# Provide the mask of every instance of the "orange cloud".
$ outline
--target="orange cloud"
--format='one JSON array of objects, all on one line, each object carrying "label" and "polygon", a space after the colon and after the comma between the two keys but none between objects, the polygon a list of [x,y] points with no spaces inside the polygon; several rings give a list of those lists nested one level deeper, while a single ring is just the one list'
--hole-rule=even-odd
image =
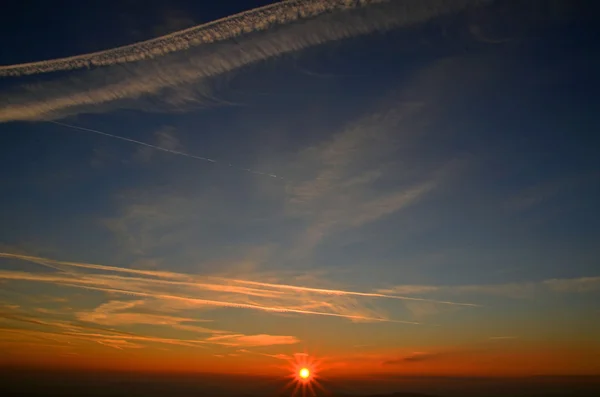
[{"label": "orange cloud", "polygon": [[229,346],[246,346],[244,347],[259,346],[286,345],[300,343],[300,341],[294,336],[285,336],[261,334],[253,335],[234,334],[232,335],[222,335],[209,338],[206,340],[208,341]]},{"label": "orange cloud", "polygon": [[[132,269],[92,264],[69,262],[9,253],[0,253],[0,257],[23,260],[49,266],[57,272],[50,273],[7,271],[0,271],[0,279],[51,283],[56,285],[152,299],[163,302],[164,307],[168,301],[172,306],[184,304],[199,307],[231,307],[277,313],[287,313],[344,318],[357,322],[387,322],[419,324],[415,321],[391,319],[372,306],[368,307],[360,300],[366,298],[387,299],[411,301],[434,302],[447,305],[478,306],[474,304],[442,301],[373,292],[364,292],[335,289],[317,288],[278,283],[209,276],[200,276],[171,272]],[[149,321],[153,323],[161,321],[173,323],[175,318],[143,316],[121,315],[106,319],[101,312],[79,314],[91,322],[104,322],[111,321],[114,326],[118,323]],[[76,269],[76,272],[65,272],[64,269]]]}]

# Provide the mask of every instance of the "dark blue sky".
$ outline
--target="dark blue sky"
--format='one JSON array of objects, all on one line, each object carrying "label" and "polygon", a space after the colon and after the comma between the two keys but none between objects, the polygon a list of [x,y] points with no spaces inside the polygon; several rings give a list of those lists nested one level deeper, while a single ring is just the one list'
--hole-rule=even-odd
[{"label": "dark blue sky", "polygon": [[273,2],[255,0],[215,2],[204,4],[181,0],[176,0],[167,2],[156,0],[143,1],[133,0],[86,3],[76,1],[62,0],[51,3],[33,0],[25,2],[9,0],[3,4],[4,11],[0,17],[0,32],[2,48],[11,49],[1,53],[0,64],[13,64],[69,56],[76,54],[102,50],[156,37],[173,31],[207,22],[268,4]]}]

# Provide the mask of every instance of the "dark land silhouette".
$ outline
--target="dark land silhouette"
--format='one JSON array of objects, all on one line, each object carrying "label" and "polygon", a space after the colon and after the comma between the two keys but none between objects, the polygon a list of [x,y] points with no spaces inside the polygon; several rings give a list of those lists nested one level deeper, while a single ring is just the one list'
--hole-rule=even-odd
[{"label": "dark land silhouette", "polygon": [[[285,389],[286,381],[276,377],[243,375],[203,374],[179,374],[90,371],[39,370],[10,368],[0,371],[0,396],[40,396],[141,397],[272,397],[292,397],[293,389]],[[316,395],[326,397],[498,397],[503,396],[526,397],[591,397],[600,395],[600,376],[547,376],[512,378],[444,377],[423,376],[419,377],[388,376],[379,378],[350,379],[334,378],[321,381],[324,390],[316,390]],[[295,396],[302,397],[301,390]]]}]

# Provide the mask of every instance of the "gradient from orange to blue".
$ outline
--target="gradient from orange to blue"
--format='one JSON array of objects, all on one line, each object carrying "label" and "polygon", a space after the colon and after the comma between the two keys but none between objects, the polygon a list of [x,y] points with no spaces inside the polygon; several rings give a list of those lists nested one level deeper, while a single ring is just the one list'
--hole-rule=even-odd
[{"label": "gradient from orange to blue", "polygon": [[[319,377],[461,376],[600,375],[600,303],[599,239],[600,163],[597,115],[598,59],[589,57],[595,22],[572,2],[555,2],[535,10],[501,1],[474,5],[442,15],[426,13],[379,33],[324,36],[328,22],[392,16],[405,9],[388,2],[255,32],[231,42],[206,45],[130,64],[29,76],[3,77],[0,83],[0,176],[3,188],[0,203],[0,367],[20,367],[289,376],[290,363],[306,353],[317,361]],[[19,38],[1,45],[10,50],[1,64],[14,64],[112,48],[245,10],[249,5],[203,6],[180,2],[150,8],[153,16],[139,16],[129,5],[107,7],[98,15],[78,10],[91,21],[87,30],[60,12],[66,30],[49,31],[50,38],[84,35],[67,49],[41,46],[42,25],[22,36],[14,24],[7,25]],[[225,54],[212,65],[220,71],[177,84],[172,76],[189,76],[215,54]],[[271,57],[260,51],[274,42],[283,47]],[[100,21],[116,29],[94,37]],[[151,147],[107,135],[148,143]]]}]

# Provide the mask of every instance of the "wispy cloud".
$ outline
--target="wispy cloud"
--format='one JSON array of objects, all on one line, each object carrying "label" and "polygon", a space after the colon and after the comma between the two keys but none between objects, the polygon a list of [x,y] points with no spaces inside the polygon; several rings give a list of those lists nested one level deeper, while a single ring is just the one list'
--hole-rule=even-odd
[{"label": "wispy cloud", "polygon": [[[8,312],[0,316],[0,321],[8,323],[7,332],[19,331],[24,338],[33,337],[41,340],[58,339],[62,344],[72,340],[95,343],[115,349],[141,349],[150,344],[196,347],[212,345],[227,347],[251,347],[296,344],[300,341],[293,335],[248,334],[233,330],[222,329],[208,319],[182,314],[187,311],[226,308],[247,309],[273,313],[324,316],[359,321],[417,324],[417,322],[389,318],[378,310],[369,307],[361,299],[404,299],[397,296],[374,293],[309,287],[212,276],[197,276],[173,272],[124,268],[93,264],[69,262],[9,253],[0,253],[2,258],[29,262],[47,267],[47,271],[27,271],[6,270],[0,271],[0,281],[39,282],[65,288],[75,288],[106,293],[111,299],[91,309],[64,310],[52,309],[34,310],[35,316],[18,312],[20,308],[14,305],[5,307]],[[130,332],[133,326],[154,326],[178,333],[177,337],[160,337],[149,334],[142,335]],[[191,332],[196,338],[184,337]]]},{"label": "wispy cloud", "polygon": [[415,318],[419,319],[423,319],[437,314],[441,311],[439,306],[437,304],[430,302],[405,302],[405,306],[412,314]]},{"label": "wispy cloud", "polygon": [[489,347],[479,346],[471,346],[469,347],[439,348],[430,350],[416,351],[389,356],[381,361],[381,365],[386,366],[406,366],[417,365],[423,362],[440,361],[450,361],[462,358],[467,355],[477,355],[489,350]]},{"label": "wispy cloud", "polygon": [[218,278],[225,281],[232,281],[237,283],[255,285],[270,288],[274,288],[299,292],[309,292],[322,294],[326,295],[343,296],[347,295],[363,297],[380,298],[405,300],[414,301],[427,301],[435,303],[444,303],[468,306],[477,306],[476,304],[455,302],[449,302],[423,299],[405,296],[384,294],[373,292],[362,292],[341,290],[309,287],[280,284],[267,283],[249,280]]},{"label": "wispy cloud", "polygon": [[[66,344],[71,344],[72,339],[108,345],[115,348],[115,343],[124,346],[123,341],[135,341],[139,343],[154,343],[194,347],[201,347],[208,342],[196,340],[187,340],[183,338],[168,338],[143,335],[90,325],[84,322],[57,320],[51,317],[43,318],[39,316],[34,317],[19,312],[5,313],[0,315],[0,321],[9,324],[2,328],[3,333],[15,336],[17,341],[30,338],[37,340],[53,341]],[[38,329],[30,329],[33,324]]]},{"label": "wispy cloud", "polygon": [[414,352],[410,354],[399,358],[387,360],[381,363],[384,365],[400,365],[409,363],[427,361],[435,359],[441,355],[438,353]]},{"label": "wispy cloud", "polygon": [[207,341],[230,346],[243,346],[248,347],[263,346],[280,345],[295,344],[300,342],[296,337],[290,336],[266,335],[268,334],[251,335],[234,334],[230,335],[221,335],[208,338]]},{"label": "wispy cloud", "polygon": [[[416,179],[409,171],[404,172],[391,157],[385,167],[381,163],[404,141],[410,140],[415,133],[412,123],[414,117],[422,114],[423,104],[406,102],[395,99],[386,103],[384,109],[369,115],[351,124],[324,142],[300,152],[298,160],[298,168],[305,168],[304,172],[310,175],[304,182],[287,184],[287,211],[289,216],[301,219],[306,223],[305,231],[298,237],[294,254],[300,256],[310,254],[312,250],[333,234],[360,227],[391,215],[416,203],[427,194],[436,188],[439,182],[435,173],[422,172]],[[376,187],[388,183],[396,187],[390,190]],[[389,182],[393,176],[394,184]]]},{"label": "wispy cloud", "polygon": [[212,329],[192,324],[210,321],[201,319],[143,312],[132,312],[131,309],[137,306],[147,306],[147,302],[143,300],[136,300],[134,301],[111,301],[103,304],[90,311],[81,311],[76,313],[76,318],[81,321],[109,326],[117,326],[137,324],[143,324],[167,326],[176,329],[191,331],[197,333],[217,334],[227,331]]},{"label": "wispy cloud", "polygon": [[[390,318],[377,309],[370,308],[361,299],[382,299],[427,301],[426,299],[347,290],[316,288],[219,277],[187,275],[180,273],[121,268],[109,266],[59,261],[43,258],[6,253],[0,253],[0,257],[30,261],[39,264],[50,264],[51,268],[59,271],[46,272],[0,271],[0,279],[49,283],[60,286],[78,288],[140,298],[156,300],[166,306],[175,307],[182,305],[197,308],[234,308],[256,310],[267,312],[344,318],[354,321],[394,322],[412,324],[417,322]],[[191,319],[177,316],[148,313],[121,313],[141,303],[141,301],[125,302],[114,301],[101,306],[92,311],[78,313],[78,319],[106,325],[145,323],[172,325],[176,328],[209,332],[213,331],[191,323]],[[475,304],[444,301],[443,304],[472,306]],[[77,270],[68,272],[59,270],[65,268]]]},{"label": "wispy cloud", "polygon": [[600,291],[600,275],[595,277],[586,277],[567,279],[551,279],[543,281],[543,285],[548,288],[554,291],[559,292],[576,292],[580,293],[596,291]]},{"label": "wispy cloud", "polygon": [[[3,330],[10,333],[20,332],[19,337],[15,341],[22,341],[30,336],[39,339],[70,343],[68,337],[97,343],[117,349],[134,348],[146,348],[148,343],[154,343],[195,347],[203,347],[207,345],[234,346],[267,346],[299,343],[298,338],[290,336],[262,334],[248,335],[222,330],[211,329],[187,324],[204,321],[196,319],[129,311],[127,310],[140,306],[155,306],[142,300],[133,301],[111,301],[101,305],[89,312],[76,312],[74,321],[57,320],[50,316],[46,318],[33,317],[14,310],[10,313],[0,313],[0,322],[7,322],[11,326]],[[137,324],[142,324],[167,327],[172,329],[210,335],[202,339],[166,338],[118,331],[114,329],[92,326],[86,324],[95,324],[109,326],[119,326]],[[34,325],[42,329],[32,329],[19,326],[20,324]]]},{"label": "wispy cloud", "polygon": [[576,175],[572,174],[539,181],[519,190],[515,193],[506,201],[505,206],[507,210],[519,213],[551,201],[555,200],[566,192],[571,192],[575,190],[584,189],[587,187],[596,185],[600,175],[596,172],[581,172]]},{"label": "wispy cloud", "polygon": [[135,344],[136,349],[140,343],[170,345],[201,348],[206,346],[207,342],[194,339],[172,338],[165,338],[152,336],[132,335],[117,335],[98,332],[94,333],[90,332],[85,332],[62,330],[61,329],[52,331],[40,330],[33,330],[20,327],[3,327],[1,332],[16,335],[18,339],[27,338],[50,340],[68,344],[74,341],[78,341],[96,343],[114,347],[119,344],[121,348],[125,346],[124,340]]},{"label": "wispy cloud", "polygon": [[419,147],[426,151],[429,144],[424,138],[431,123],[440,117],[440,104],[451,89],[447,75],[454,72],[462,74],[466,68],[455,61],[443,60],[429,65],[411,76],[405,84],[389,91],[387,95],[354,120],[340,127],[337,131],[298,153],[290,173],[293,180],[286,184],[286,215],[304,226],[303,232],[295,237],[294,245],[290,255],[304,260],[318,248],[324,247],[331,238],[348,236],[360,238],[360,228],[394,218],[396,230],[402,229],[397,221],[411,209],[443,192],[449,184],[463,173],[468,159],[456,156],[440,156],[426,162],[415,157],[415,148]]},{"label": "wispy cloud", "polygon": [[95,286],[104,286],[114,288],[134,287],[143,289],[151,286],[160,287],[189,287],[194,290],[205,290],[211,292],[233,293],[266,298],[286,297],[290,295],[298,297],[298,292],[306,293],[299,298],[306,298],[312,295],[321,296],[350,296],[389,299],[425,301],[471,306],[477,306],[470,303],[451,302],[432,300],[373,292],[364,292],[335,289],[317,288],[277,283],[272,283],[215,276],[196,276],[182,273],[126,268],[94,264],[62,261],[45,258],[9,253],[0,253],[0,257],[29,261],[40,264],[50,264],[53,269],[62,270],[63,267],[96,270],[112,273],[129,273],[138,276],[149,276],[145,278],[130,276],[123,277],[109,274],[57,273],[32,273],[12,271],[5,271],[0,274],[5,279],[21,279],[33,281],[45,281],[60,283],[72,282],[76,284]]},{"label": "wispy cloud", "polygon": [[403,285],[377,290],[377,292],[384,294],[398,294],[427,296],[432,295],[439,296],[440,294],[453,295],[461,294],[468,295],[485,295],[515,298],[524,298],[533,297],[536,293],[551,292],[574,293],[582,293],[600,291],[600,277],[582,277],[578,278],[550,279],[536,282],[520,282],[497,284],[463,285],[450,286],[446,285]]}]

